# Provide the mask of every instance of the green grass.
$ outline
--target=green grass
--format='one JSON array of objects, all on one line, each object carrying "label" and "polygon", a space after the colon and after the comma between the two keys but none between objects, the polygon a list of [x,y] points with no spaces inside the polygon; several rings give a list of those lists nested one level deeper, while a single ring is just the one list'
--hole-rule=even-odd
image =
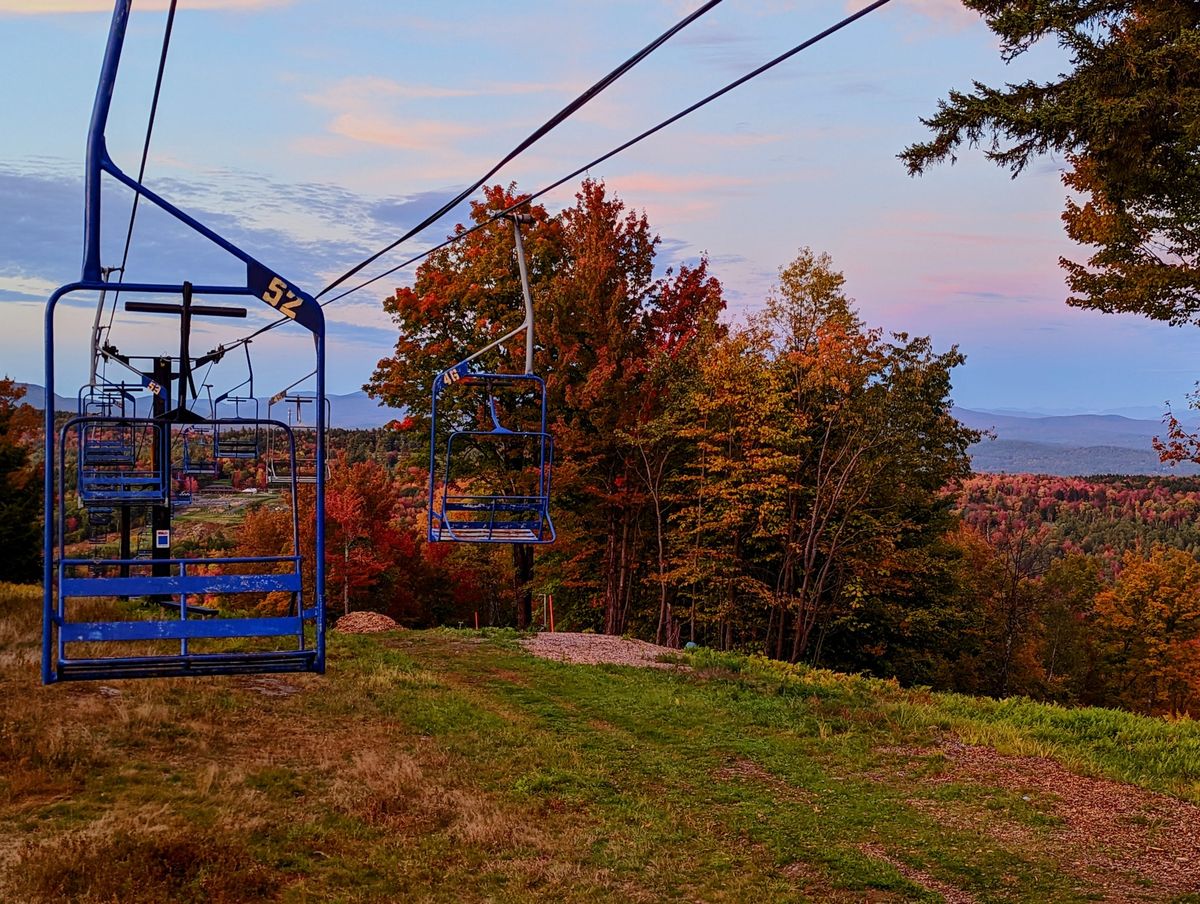
[{"label": "green grass", "polygon": [[1195,799],[1200,731],[1192,721],[1170,723],[1100,710],[1067,710],[1020,701],[998,702],[902,689],[891,683],[703,651],[682,657],[691,669],[671,672],[571,665],[532,658],[511,631],[400,632],[370,637],[331,636],[328,675],[273,678],[296,693],[266,697],[250,678],[110,682],[119,695],[93,684],[38,686],[36,668],[40,593],[0,584],[0,899],[18,901],[861,901],[938,901],[937,882],[983,901],[1094,901],[1097,878],[1063,869],[1054,801],[999,786],[949,780],[935,746],[949,736],[1008,752],[1052,757],[1073,769]]}]

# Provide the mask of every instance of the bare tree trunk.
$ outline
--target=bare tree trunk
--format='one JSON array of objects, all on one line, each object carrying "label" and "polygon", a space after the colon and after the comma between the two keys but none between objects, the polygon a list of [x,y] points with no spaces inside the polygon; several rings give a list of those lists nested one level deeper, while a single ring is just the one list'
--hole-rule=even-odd
[{"label": "bare tree trunk", "polygon": [[608,513],[608,526],[604,568],[604,597],[605,605],[604,634],[614,634],[619,610],[619,599],[617,595],[616,577],[617,545],[618,541],[617,534],[616,511],[610,507]]},{"label": "bare tree trunk", "polygon": [[528,544],[514,544],[512,548],[514,571],[514,594],[516,605],[516,625],[519,630],[526,630],[532,624],[532,588],[534,552],[533,546]]}]

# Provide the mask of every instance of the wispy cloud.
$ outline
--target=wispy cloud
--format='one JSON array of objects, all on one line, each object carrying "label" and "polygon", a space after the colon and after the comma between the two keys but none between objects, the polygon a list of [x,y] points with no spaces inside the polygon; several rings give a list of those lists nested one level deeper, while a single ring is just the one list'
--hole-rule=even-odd
[{"label": "wispy cloud", "polygon": [[[978,23],[980,18],[979,14],[964,7],[961,0],[902,0],[897,6],[916,15],[941,28],[957,31]],[[860,0],[847,0],[846,7],[849,12],[860,8],[865,4]]]},{"label": "wispy cloud", "polygon": [[486,130],[481,127],[448,121],[407,119],[399,120],[382,115],[350,112],[337,115],[330,124],[328,129],[334,134],[352,140],[404,150],[423,151],[443,150],[449,144],[461,139],[481,134]]},{"label": "wispy cloud", "polygon": [[608,181],[619,190],[623,196],[632,198],[645,194],[665,195],[704,193],[742,188],[754,184],[752,179],[741,177],[706,174],[670,174],[650,172],[640,172],[608,177]]},{"label": "wispy cloud", "polygon": [[525,95],[550,92],[563,93],[574,90],[572,86],[559,83],[488,82],[472,86],[446,86],[423,84],[402,83],[383,77],[366,76],[344,78],[318,92],[305,96],[307,101],[319,107],[340,111],[350,108],[370,108],[376,101],[389,98],[408,100],[466,98]]},{"label": "wispy cloud", "polygon": [[[112,0],[0,0],[0,14],[35,15],[74,13],[112,13],[113,7]],[[194,10],[249,10],[290,5],[294,0],[189,0],[188,7]],[[138,4],[138,11],[163,10],[169,8],[169,0],[145,0]]]}]

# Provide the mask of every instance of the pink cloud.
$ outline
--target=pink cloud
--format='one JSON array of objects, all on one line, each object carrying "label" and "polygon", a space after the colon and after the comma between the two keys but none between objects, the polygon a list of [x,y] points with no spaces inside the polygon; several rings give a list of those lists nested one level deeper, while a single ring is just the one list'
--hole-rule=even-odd
[{"label": "pink cloud", "polygon": [[[948,27],[953,30],[963,29],[979,22],[979,14],[966,8],[960,0],[901,0],[899,6],[939,25]],[[861,9],[862,3],[851,0],[846,4],[849,10]]]},{"label": "pink cloud", "polygon": [[570,88],[560,83],[489,82],[485,85],[472,87],[449,87],[433,85],[405,84],[384,77],[366,76],[340,79],[321,92],[307,96],[306,100],[317,106],[337,110],[368,107],[377,99],[392,98],[409,100],[463,98],[522,95],[551,92],[564,93]]},{"label": "pink cloud", "polygon": [[752,185],[754,180],[739,177],[717,176],[704,174],[684,175],[669,175],[658,173],[645,172],[609,177],[608,181],[630,197],[639,194],[689,194],[736,188]]},{"label": "pink cloud", "polygon": [[328,128],[332,133],[356,141],[407,150],[444,150],[447,144],[466,137],[480,134],[485,130],[456,123],[433,120],[408,120],[398,121],[382,116],[350,112],[337,115]]}]

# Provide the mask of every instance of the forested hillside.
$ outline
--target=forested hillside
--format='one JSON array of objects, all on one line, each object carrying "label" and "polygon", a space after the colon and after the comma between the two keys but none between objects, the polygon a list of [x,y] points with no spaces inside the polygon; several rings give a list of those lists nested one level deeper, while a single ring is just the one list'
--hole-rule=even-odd
[{"label": "forested hillside", "polygon": [[[829,257],[804,248],[780,271],[777,287],[746,322],[732,326],[723,319],[724,293],[704,259],[657,274],[657,236],[643,216],[590,180],[558,216],[535,205],[527,239],[538,324],[534,369],[545,378],[555,453],[551,510],[558,541],[546,547],[428,542],[429,443],[446,443],[446,423],[434,430],[428,414],[432,380],[449,362],[507,332],[522,297],[509,230],[489,213],[516,203],[514,190],[494,186],[472,210],[480,228],[431,256],[385,304],[397,325],[396,355],[380,361],[369,388],[380,400],[410,413],[374,431],[331,431],[326,514],[326,596],[330,612],[377,609],[408,627],[531,625],[546,620],[552,602],[559,628],[639,636],[675,648],[691,643],[972,693],[1124,706],[1141,712],[1180,714],[1200,709],[1200,530],[1195,526],[1200,480],[970,475],[967,451],[980,435],[955,418],[949,386],[963,355],[919,337],[887,333],[863,321]],[[171,540],[176,553],[280,557],[291,550],[291,510],[260,459],[224,461],[202,487],[187,476]],[[36,558],[37,428],[10,385],[1,395],[14,425],[9,486],[21,488],[26,555]],[[471,456],[450,474],[454,492],[485,495],[517,485],[536,465],[522,452]],[[500,416],[488,387],[465,380],[445,393],[442,419],[453,429],[488,429],[528,411],[520,399]],[[64,537],[72,554],[114,555],[116,534],[94,530],[74,491],[74,459],[67,449]],[[300,486],[299,543],[308,595],[315,591],[313,487]],[[277,615],[292,603],[286,592],[213,600],[212,604]],[[489,367],[511,372],[517,351],[502,343]],[[148,522],[136,546],[150,546]]]}]

